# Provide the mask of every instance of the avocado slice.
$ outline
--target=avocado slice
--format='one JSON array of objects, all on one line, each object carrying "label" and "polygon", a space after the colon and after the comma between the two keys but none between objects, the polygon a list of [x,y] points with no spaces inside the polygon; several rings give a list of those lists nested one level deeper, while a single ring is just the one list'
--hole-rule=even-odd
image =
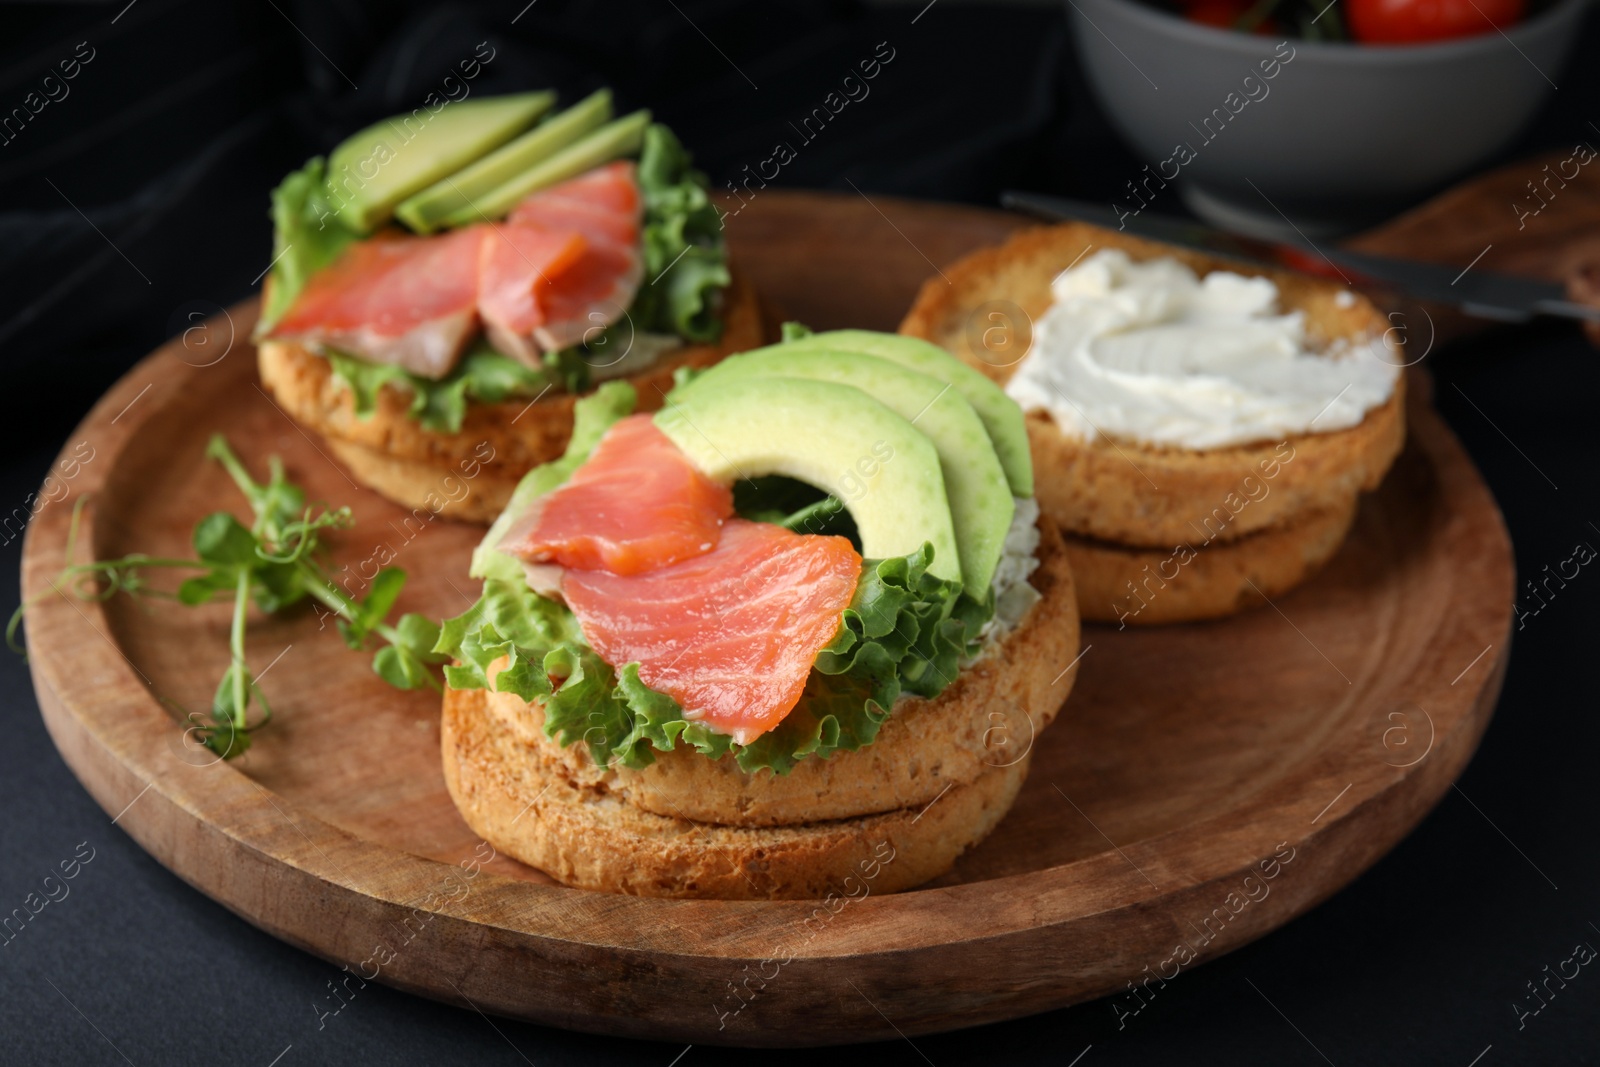
[{"label": "avocado slice", "polygon": [[724,482],[776,474],[798,479],[836,495],[856,522],[864,558],[880,559],[906,555],[931,542],[935,554],[928,571],[940,579],[963,580],[941,466],[933,443],[903,416],[856,388],[832,382],[781,378],[730,378],[712,386],[676,393],[655,417],[656,425],[710,478]]},{"label": "avocado slice", "polygon": [[475,202],[613,118],[611,90],[602,89],[569,108],[546,119],[538,125],[460,170],[443,178],[400,203],[394,214],[416,232],[430,233],[441,227],[443,220],[454,215],[476,216]]},{"label": "avocado slice", "polygon": [[839,330],[809,335],[783,344],[782,349],[814,349],[853,352],[888,360],[948,383],[971,404],[986,428],[1014,496],[1026,498],[1033,496],[1032,460],[1022,410],[995,382],[938,346],[914,337],[860,330]]},{"label": "avocado slice", "polygon": [[328,194],[341,221],[360,234],[369,234],[391,217],[394,207],[405,198],[451,174],[516,136],[552,107],[557,96],[551,90],[453,102],[432,113],[425,107],[385,119],[350,136],[330,153],[327,171]]},{"label": "avocado slice", "polygon": [[642,146],[644,133],[651,120],[650,111],[640,110],[601,126],[501,185],[443,217],[438,224],[443,227],[459,227],[486,217],[491,219],[503,217],[519,202],[532,193],[571,178],[618,158],[637,153]]},{"label": "avocado slice", "polygon": [[887,360],[857,353],[793,350],[793,346],[780,346],[760,352],[730,357],[696,377],[691,385],[673,395],[676,400],[739,378],[790,378],[829,381],[859,389],[898,413],[932,441],[940,460],[962,574],[967,592],[980,601],[987,595],[1013,517],[1014,503],[1005,474],[984,425],[967,400],[948,383]]}]

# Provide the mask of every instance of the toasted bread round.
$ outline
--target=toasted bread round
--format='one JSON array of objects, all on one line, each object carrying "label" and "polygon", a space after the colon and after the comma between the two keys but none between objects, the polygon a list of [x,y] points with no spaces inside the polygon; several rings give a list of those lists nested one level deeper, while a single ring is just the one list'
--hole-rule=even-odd
[{"label": "toasted bread round", "polygon": [[603,788],[581,785],[526,754],[526,746],[489,712],[484,690],[446,691],[442,720],[443,771],[451,795],[470,827],[498,850],[577,888],[651,896],[733,899],[821,899],[898,891],[943,874],[962,852],[988,834],[1010,808],[1026,774],[1029,759],[990,769],[968,785],[954,786],[923,809],[902,809],[860,818],[769,827],[717,826],[645,811]]},{"label": "toasted bread round", "polygon": [[1066,550],[1077,583],[1080,610],[1085,620],[1141,625],[1203,620],[1230,615],[1259,604],[1300,584],[1332,556],[1343,541],[1356,512],[1357,499],[1353,494],[1343,505],[1302,515],[1291,523],[1258,531],[1240,539],[1208,543],[1194,537],[1164,549],[1136,548],[1067,535]]},{"label": "toasted bread round", "polygon": [[1035,735],[1051,723],[1069,692],[1077,674],[1065,671],[1079,651],[1078,606],[1066,549],[1054,525],[1041,518],[1040,566],[1030,581],[1043,597],[1012,632],[958,676],[936,700],[903,697],[873,743],[858,751],[802,760],[785,775],[743,772],[731,756],[713,761],[685,746],[655,755],[655,762],[642,769],[598,766],[583,743],[563,747],[545,736],[543,710],[508,692],[488,692],[483,709],[500,729],[522,741],[521,758],[540,763],[545,772],[585,788],[605,790],[644,811],[711,824],[748,827],[842,819],[925,805],[945,789],[970,783],[993,767],[1018,761],[1030,750]]},{"label": "toasted bread round", "polygon": [[326,437],[327,449],[346,467],[357,482],[404,506],[461,521],[491,524],[504,509],[521,477],[514,467],[501,464],[475,464],[469,460],[457,465],[402,458],[333,437]]},{"label": "toasted bread round", "polygon": [[[495,403],[469,402],[461,429],[453,433],[425,429],[409,412],[410,393],[388,384],[380,390],[374,412],[365,417],[356,414],[353,394],[334,375],[329,360],[294,342],[267,339],[258,345],[258,362],[263,385],[285,412],[307,428],[321,434],[358,480],[399,504],[454,518],[488,522],[500,513],[520,477],[532,467],[560,456],[570,439],[576,395],[555,391],[535,401],[513,399]],[[626,379],[636,387],[640,411],[658,410],[678,368],[709,366],[731,353],[761,346],[767,338],[767,328],[756,293],[736,275],[724,295],[722,337],[715,343],[685,345],[667,353],[643,371]]]},{"label": "toasted bread round", "polygon": [[[1400,378],[1390,399],[1351,428],[1329,432],[1290,435],[1286,440],[1203,450],[1162,447],[1127,439],[1101,437],[1089,442],[1063,432],[1046,412],[1029,412],[1028,424],[1039,503],[1066,532],[1115,543],[1161,549],[1195,537],[1232,540],[1318,512],[1334,511],[1357,491],[1375,489],[1400,450],[1404,437],[1404,378]],[[1390,324],[1372,304],[1339,284],[1143,240],[1093,226],[1074,223],[1021,231],[1004,244],[973,253],[926,283],[899,330],[941,345],[1002,384],[1009,379],[1031,342],[1031,323],[1051,306],[1051,280],[1090,249],[1118,248],[1137,259],[1171,256],[1202,275],[1218,269],[1270,278],[1277,286],[1282,309],[1303,311],[1312,345],[1376,343]],[[1250,498],[1249,508],[1230,508],[1229,498]],[[1218,530],[1215,519],[1232,515]],[[1213,528],[1199,532],[1209,516]]]},{"label": "toasted bread round", "polygon": [[1353,428],[1322,434],[1298,434],[1279,441],[1200,451],[1157,448],[1099,438],[1089,443],[1061,432],[1047,412],[1029,412],[1027,422],[1040,506],[1072,533],[1134,546],[1161,548],[1182,540],[1211,537],[1222,542],[1237,540],[1332,509],[1358,492],[1376,490],[1404,442],[1403,385],[1397,382],[1395,394]]}]

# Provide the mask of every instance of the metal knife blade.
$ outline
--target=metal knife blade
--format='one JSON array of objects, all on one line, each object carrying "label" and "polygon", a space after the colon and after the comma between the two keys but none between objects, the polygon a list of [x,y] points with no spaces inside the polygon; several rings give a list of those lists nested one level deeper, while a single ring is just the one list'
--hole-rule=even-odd
[{"label": "metal knife blade", "polygon": [[1338,277],[1351,284],[1385,286],[1417,300],[1452,305],[1471,316],[1505,322],[1524,322],[1538,314],[1600,322],[1600,308],[1572,302],[1560,284],[1525,277],[1469,268],[1462,270],[1416,261],[1312,245],[1269,241],[1218,230],[1199,222],[1144,211],[1120,216],[1107,205],[1024,192],[1006,191],[1001,198],[1002,206],[1051,219],[1078,220],[1192,248]]}]

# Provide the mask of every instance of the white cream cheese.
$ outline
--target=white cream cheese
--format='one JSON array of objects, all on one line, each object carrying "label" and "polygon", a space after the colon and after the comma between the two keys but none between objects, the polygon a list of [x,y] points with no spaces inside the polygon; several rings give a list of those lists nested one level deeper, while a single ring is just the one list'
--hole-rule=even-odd
[{"label": "white cream cheese", "polygon": [[1352,427],[1392,395],[1398,371],[1380,340],[1338,346],[1319,355],[1308,349],[1303,312],[1277,313],[1277,286],[1268,279],[1218,271],[1201,278],[1172,257],[1136,262],[1119,250],[1101,250],[1060,274],[1052,283],[1053,304],[1034,326],[1032,343],[1006,390],[1026,410],[1046,410],[1065,432],[1085,440],[1104,434],[1164,446],[1206,449]]},{"label": "white cream cheese", "polygon": [[1014,515],[1003,545],[1002,555],[995,572],[991,587],[995,597],[995,613],[980,630],[978,638],[986,647],[1001,640],[1015,629],[1041,596],[1027,580],[1039,565],[1037,552],[1040,536],[1037,526],[1039,507],[1037,501],[1031,498],[1014,498]]},{"label": "white cream cheese", "polygon": [[639,373],[657,363],[666,352],[683,346],[685,342],[675,335],[646,332],[641,330],[634,332],[630,339],[626,334],[619,338],[607,338],[604,345],[622,345],[621,355],[607,352],[604,347],[583,353],[582,357],[589,366],[590,381],[599,382]]}]

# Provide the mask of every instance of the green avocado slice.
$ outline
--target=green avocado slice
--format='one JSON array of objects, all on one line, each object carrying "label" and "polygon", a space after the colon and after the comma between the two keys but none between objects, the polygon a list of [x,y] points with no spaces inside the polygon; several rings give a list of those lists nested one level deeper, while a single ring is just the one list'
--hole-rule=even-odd
[{"label": "green avocado slice", "polygon": [[788,345],[728,358],[695,378],[691,385],[673,394],[676,401],[736,379],[791,378],[829,381],[861,390],[905,418],[933,443],[940,462],[966,592],[981,601],[987,595],[1013,516],[1014,504],[1007,480],[984,425],[969,403],[948,383],[882,358],[856,353],[792,350]]},{"label": "green avocado slice", "polygon": [[970,404],[984,423],[1014,496],[1027,498],[1033,495],[1033,471],[1026,426],[1021,409],[995,382],[938,346],[914,337],[860,330],[840,330],[808,335],[782,344],[783,350],[825,350],[855,352],[891,361],[951,384]]},{"label": "green avocado slice", "polygon": [[557,95],[550,90],[447,103],[436,112],[422,106],[407,114],[393,116],[353,134],[333,150],[329,158],[326,183],[329,199],[340,219],[358,234],[369,234],[390,218],[397,203],[455,172],[519,134],[553,106]]},{"label": "green avocado slice", "polygon": [[403,201],[395,208],[395,215],[415,232],[432,233],[449,217],[477,217],[474,203],[613,118],[611,92],[603,88],[569,108],[548,118],[530,130]]},{"label": "green avocado slice", "polygon": [[647,110],[637,111],[599,127],[467,204],[445,215],[439,222],[440,226],[453,228],[466,225],[486,217],[492,219],[503,217],[519,202],[534,192],[574,177],[613,160],[638,153],[642,146],[646,128],[650,125],[651,113]]},{"label": "green avocado slice", "polygon": [[960,582],[962,575],[940,460],[932,442],[907,419],[855,387],[826,381],[765,377],[729,379],[708,387],[675,393],[655,417],[656,425],[710,478],[724,482],[776,474],[798,479],[836,495],[856,522],[863,556],[873,560],[908,555],[930,542],[935,554],[928,571],[937,577]]}]

